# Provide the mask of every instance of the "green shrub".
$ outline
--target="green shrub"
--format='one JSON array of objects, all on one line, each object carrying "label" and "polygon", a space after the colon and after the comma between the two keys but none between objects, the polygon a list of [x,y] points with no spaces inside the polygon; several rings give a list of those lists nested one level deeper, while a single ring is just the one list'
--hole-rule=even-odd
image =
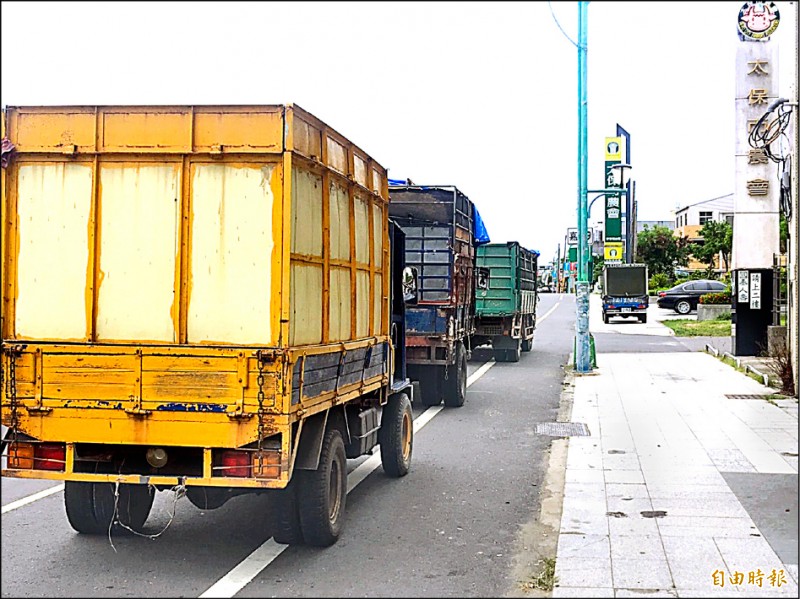
[{"label": "green shrub", "polygon": [[655,273],[650,279],[648,284],[650,290],[659,290],[671,287],[671,280],[669,276],[665,273]]},{"label": "green shrub", "polygon": [[708,293],[700,296],[699,301],[700,304],[709,305],[731,305],[731,299],[730,290],[725,290],[727,291],[716,293]]}]

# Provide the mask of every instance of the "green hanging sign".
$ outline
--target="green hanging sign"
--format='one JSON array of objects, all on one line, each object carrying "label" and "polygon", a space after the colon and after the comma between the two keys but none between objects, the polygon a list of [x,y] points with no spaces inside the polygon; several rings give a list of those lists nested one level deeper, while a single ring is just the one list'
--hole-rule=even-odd
[{"label": "green hanging sign", "polygon": [[[605,196],[605,234],[604,238],[605,242],[622,242],[621,194],[610,194]],[[611,167],[621,163],[622,143],[621,137],[605,137],[605,188],[613,187],[614,179]]]}]

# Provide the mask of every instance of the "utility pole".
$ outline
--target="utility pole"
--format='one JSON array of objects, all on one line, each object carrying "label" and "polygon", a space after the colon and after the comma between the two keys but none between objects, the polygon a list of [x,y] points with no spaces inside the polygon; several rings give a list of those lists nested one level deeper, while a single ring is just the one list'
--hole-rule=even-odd
[{"label": "utility pole", "polygon": [[578,179],[579,183],[578,200],[578,268],[576,286],[576,304],[577,308],[576,323],[575,366],[576,373],[590,373],[592,369],[589,327],[589,299],[587,222],[588,218],[587,197],[588,163],[587,124],[587,56],[588,2],[582,0],[578,5],[578,26],[579,30],[577,47],[578,51]]},{"label": "utility pole", "polygon": [[[625,203],[625,244],[624,263],[632,263],[634,254],[633,250],[635,230],[633,214],[633,204],[631,190],[632,181],[628,180],[626,187],[627,191]],[[625,138],[625,163],[631,165],[631,147],[630,134],[617,122],[616,129],[616,136]]]}]

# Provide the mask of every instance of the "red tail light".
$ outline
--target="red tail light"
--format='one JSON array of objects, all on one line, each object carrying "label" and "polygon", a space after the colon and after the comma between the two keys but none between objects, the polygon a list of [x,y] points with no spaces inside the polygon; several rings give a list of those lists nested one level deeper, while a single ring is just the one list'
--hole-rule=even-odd
[{"label": "red tail light", "polygon": [[232,450],[225,450],[220,453],[220,460],[221,464],[220,475],[230,477],[247,477],[251,476],[251,460],[249,452]]},{"label": "red tail light", "polygon": [[665,291],[662,291],[658,292],[658,294],[659,297],[664,297],[666,296],[666,292]]},{"label": "red tail light", "polygon": [[43,443],[34,445],[34,468],[44,470],[65,471],[66,450],[65,444],[61,443]]},{"label": "red tail light", "polygon": [[639,309],[643,309],[646,308],[645,304],[639,304],[638,307]]}]

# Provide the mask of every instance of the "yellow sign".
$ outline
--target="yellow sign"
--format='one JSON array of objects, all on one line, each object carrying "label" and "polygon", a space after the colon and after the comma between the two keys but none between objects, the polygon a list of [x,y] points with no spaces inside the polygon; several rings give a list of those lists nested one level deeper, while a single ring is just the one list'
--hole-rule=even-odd
[{"label": "yellow sign", "polygon": [[606,242],[604,246],[604,259],[606,262],[613,261],[621,261],[623,256],[623,246],[622,242]]},{"label": "yellow sign", "polygon": [[622,137],[605,137],[605,161],[615,161],[620,162],[622,154],[621,148],[622,148]]}]

